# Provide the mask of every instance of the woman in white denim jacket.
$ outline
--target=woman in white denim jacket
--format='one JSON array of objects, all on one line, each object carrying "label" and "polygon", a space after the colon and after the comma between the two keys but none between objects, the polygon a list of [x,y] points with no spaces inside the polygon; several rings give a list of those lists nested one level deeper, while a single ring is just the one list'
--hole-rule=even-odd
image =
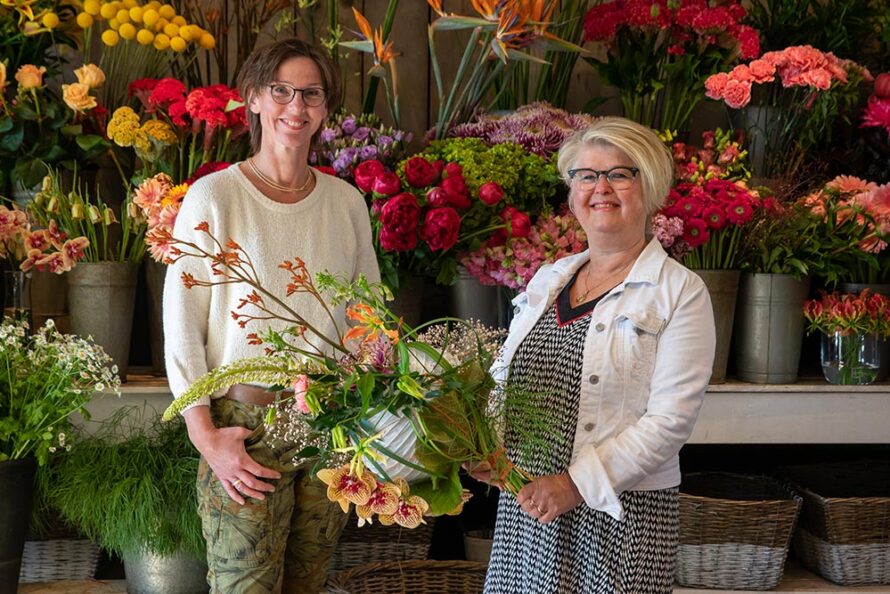
[{"label": "woman in white denim jacket", "polygon": [[588,236],[589,250],[541,268],[515,302],[516,310],[496,376],[534,392],[556,426],[542,437],[550,446],[524,458],[519,451],[525,428],[511,427],[507,418],[506,442],[512,456],[536,478],[515,497],[502,493],[485,593],[662,593],[672,589],[678,538],[679,450],[691,434],[709,380],[715,349],[713,312],[706,288],[700,278],[667,255],[650,231],[650,218],[664,201],[673,180],[673,161],[667,149],[652,130],[622,118],[605,118],[567,140],[559,152],[558,166],[570,189],[569,205]]}]

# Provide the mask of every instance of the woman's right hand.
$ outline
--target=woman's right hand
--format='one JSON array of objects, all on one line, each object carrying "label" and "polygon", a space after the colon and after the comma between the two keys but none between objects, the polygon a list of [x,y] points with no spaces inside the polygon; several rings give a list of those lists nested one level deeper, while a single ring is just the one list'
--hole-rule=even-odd
[{"label": "woman's right hand", "polygon": [[183,413],[188,428],[189,438],[204,458],[221,483],[229,497],[240,505],[245,503],[245,496],[261,500],[265,498],[264,492],[274,492],[275,486],[263,479],[277,479],[281,477],[281,473],[258,464],[247,452],[243,441],[252,433],[249,429],[241,427],[228,427],[218,428],[213,425],[209,411],[209,406],[196,406]]}]

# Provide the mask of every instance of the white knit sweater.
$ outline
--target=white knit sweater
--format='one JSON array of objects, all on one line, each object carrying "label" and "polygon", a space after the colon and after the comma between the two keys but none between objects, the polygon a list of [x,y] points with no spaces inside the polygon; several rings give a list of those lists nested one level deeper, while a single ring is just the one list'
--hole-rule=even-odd
[{"label": "white knit sweater", "polygon": [[[194,230],[197,225],[206,220],[212,233],[223,245],[229,238],[241,245],[252,260],[263,285],[328,336],[336,340],[334,325],[313,297],[301,293],[285,298],[290,275],[278,265],[298,257],[305,262],[312,277],[322,270],[354,280],[362,273],[372,282],[380,279],[372,241],[369,215],[364,200],[354,187],[335,177],[316,172],[317,186],[307,197],[294,205],[272,201],[254,187],[236,164],[199,180],[188,191],[175,225],[174,236],[209,248],[210,242],[206,234]],[[246,283],[185,289],[181,279],[182,272],[190,272],[198,279],[211,279],[208,260],[185,258],[168,267],[163,302],[167,378],[174,396],[178,397],[206,371],[242,358],[264,355],[263,347],[248,345],[246,335],[273,327],[283,330],[288,324],[268,320],[254,321],[242,329],[230,314],[251,289]],[[341,304],[333,313],[341,332],[346,327],[344,309]],[[257,312],[246,307],[238,313]],[[208,398],[195,404],[210,404]]]}]

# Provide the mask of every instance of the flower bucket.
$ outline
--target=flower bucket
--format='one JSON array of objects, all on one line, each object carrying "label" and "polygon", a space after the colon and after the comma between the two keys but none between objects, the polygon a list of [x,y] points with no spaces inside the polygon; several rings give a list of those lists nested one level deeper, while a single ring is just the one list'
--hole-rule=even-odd
[{"label": "flower bucket", "polygon": [[694,270],[702,279],[707,287],[711,298],[716,330],[716,351],[710,383],[721,383],[725,381],[727,364],[733,329],[733,324],[739,285],[740,271],[736,270]]},{"label": "flower bucket", "polygon": [[164,556],[142,551],[124,554],[124,567],[127,583],[127,594],[204,594],[210,591],[206,578],[207,572],[206,562],[195,558],[182,551]]},{"label": "flower bucket", "polygon": [[84,337],[89,336],[111,356],[118,369],[118,375],[122,381],[126,381],[135,300],[138,266],[129,262],[81,262],[69,272],[69,304],[72,332]]},{"label": "flower bucket", "polygon": [[0,462],[0,534],[4,535],[0,542],[0,592],[17,592],[21,563],[31,510],[34,487],[34,480],[37,466],[34,457]]},{"label": "flower bucket", "polygon": [[793,383],[797,378],[804,328],[803,304],[808,294],[810,282],[809,278],[798,279],[791,275],[781,274],[754,274],[746,273],[741,276],[737,312],[737,322],[734,333],[734,350],[736,370],[739,379],[753,383],[770,384]]},{"label": "flower bucket", "polygon": [[476,320],[490,327],[498,327],[502,301],[497,287],[484,285],[464,268],[460,267],[456,282],[451,288],[451,296],[452,312],[455,317],[467,320],[471,319]]},{"label": "flower bucket", "polygon": [[160,376],[165,375],[165,358],[163,324],[163,312],[162,308],[164,285],[168,265],[157,262],[149,257],[145,257],[145,275],[148,292],[148,326],[150,343],[152,370],[153,375]]}]

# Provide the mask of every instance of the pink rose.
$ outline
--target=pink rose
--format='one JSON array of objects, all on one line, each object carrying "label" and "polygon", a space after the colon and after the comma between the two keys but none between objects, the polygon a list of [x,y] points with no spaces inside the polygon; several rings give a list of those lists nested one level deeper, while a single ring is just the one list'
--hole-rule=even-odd
[{"label": "pink rose", "polygon": [[445,251],[457,244],[460,226],[460,216],[455,209],[449,207],[432,209],[427,212],[420,232],[421,236],[433,251]]},{"label": "pink rose", "polygon": [[480,200],[490,207],[498,203],[504,195],[504,191],[496,182],[486,182],[480,187],[479,192]]},{"label": "pink rose", "polygon": [[294,392],[294,405],[302,414],[309,414],[311,411],[306,400],[306,396],[309,386],[309,380],[307,375],[301,373],[292,384]]},{"label": "pink rose", "polygon": [[373,159],[359,163],[355,168],[353,174],[357,187],[365,193],[371,192],[374,181],[377,177],[385,172],[385,167],[380,161]]},{"label": "pink rose", "polygon": [[406,162],[405,169],[405,175],[407,180],[410,185],[416,188],[423,188],[432,184],[438,176],[438,172],[435,166],[426,159],[420,156],[411,158]]},{"label": "pink rose", "polygon": [[401,190],[401,181],[395,173],[389,172],[383,172],[375,178],[372,184],[372,191],[375,195],[382,196],[392,196]]}]

